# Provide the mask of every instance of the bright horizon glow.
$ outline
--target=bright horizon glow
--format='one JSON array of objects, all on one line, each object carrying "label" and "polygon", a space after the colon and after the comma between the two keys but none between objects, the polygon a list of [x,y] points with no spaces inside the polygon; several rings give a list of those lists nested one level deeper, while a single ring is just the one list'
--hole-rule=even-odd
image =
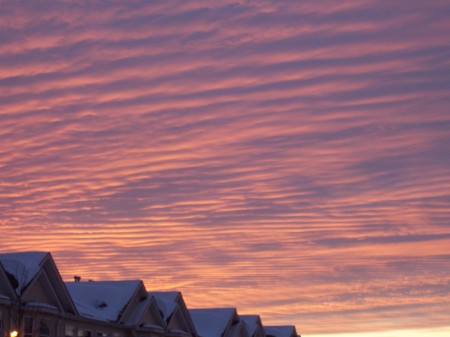
[{"label": "bright horizon glow", "polygon": [[450,336],[450,326],[441,327],[420,329],[404,329],[375,332],[363,332],[351,333],[334,334],[302,335],[302,337],[405,337],[403,336],[412,337],[424,337],[422,336],[431,337],[446,337]]}]

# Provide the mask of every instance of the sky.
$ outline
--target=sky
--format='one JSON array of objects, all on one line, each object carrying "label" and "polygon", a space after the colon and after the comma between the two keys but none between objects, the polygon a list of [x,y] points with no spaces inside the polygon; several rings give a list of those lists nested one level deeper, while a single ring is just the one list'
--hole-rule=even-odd
[{"label": "sky", "polygon": [[64,280],[80,274],[83,280],[142,279],[148,290],[180,290],[189,308],[216,307],[237,307],[239,314],[260,314],[265,325],[293,324],[303,336],[375,336],[392,337],[406,335],[449,336],[450,329],[450,1],[144,1],[0,1],[0,252],[39,250],[51,252]]}]

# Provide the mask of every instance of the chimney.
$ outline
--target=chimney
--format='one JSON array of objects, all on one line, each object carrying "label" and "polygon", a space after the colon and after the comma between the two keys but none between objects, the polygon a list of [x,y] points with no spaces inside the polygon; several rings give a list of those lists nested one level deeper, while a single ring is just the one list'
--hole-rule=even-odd
[{"label": "chimney", "polygon": [[81,278],[81,276],[74,276],[75,283],[76,282],[80,282]]}]

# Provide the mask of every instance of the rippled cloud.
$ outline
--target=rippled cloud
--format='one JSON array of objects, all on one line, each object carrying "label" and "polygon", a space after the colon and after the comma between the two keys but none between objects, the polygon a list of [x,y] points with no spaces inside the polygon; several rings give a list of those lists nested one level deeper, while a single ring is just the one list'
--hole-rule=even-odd
[{"label": "rippled cloud", "polygon": [[336,333],[448,326],[449,287],[450,123],[450,44],[447,1],[398,1],[380,4],[374,1],[344,2],[207,2],[103,2],[42,1],[38,3],[8,2],[0,4],[0,228],[2,232],[2,251],[51,250],[65,280],[79,274],[88,279],[142,278],[149,290],[180,289],[190,307],[237,306],[239,313],[261,314],[264,324],[295,324],[302,334]]}]

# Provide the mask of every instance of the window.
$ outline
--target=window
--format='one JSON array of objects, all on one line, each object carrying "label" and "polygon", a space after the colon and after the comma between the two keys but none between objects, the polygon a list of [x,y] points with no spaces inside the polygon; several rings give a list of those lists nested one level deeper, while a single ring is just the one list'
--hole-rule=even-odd
[{"label": "window", "polygon": [[75,333],[75,327],[73,325],[65,325],[65,337],[75,337],[74,331]]},{"label": "window", "polygon": [[89,330],[80,329],[78,332],[78,337],[92,337],[92,332]]},{"label": "window", "polygon": [[33,337],[33,318],[31,317],[25,317],[24,320],[24,329],[23,327],[24,333],[24,337]]},{"label": "window", "polygon": [[40,321],[39,332],[39,336],[42,337],[50,337],[50,320],[48,319],[41,319]]}]

